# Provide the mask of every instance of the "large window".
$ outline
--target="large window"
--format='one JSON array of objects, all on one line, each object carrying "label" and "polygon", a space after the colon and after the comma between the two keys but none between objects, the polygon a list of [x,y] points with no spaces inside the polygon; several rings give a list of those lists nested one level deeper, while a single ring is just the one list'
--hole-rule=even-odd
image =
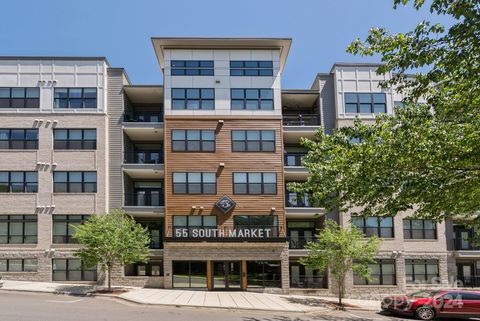
[{"label": "large window", "polygon": [[29,88],[15,87],[13,88],[0,88],[0,108],[39,108],[39,99],[40,93],[39,88],[35,87]]},{"label": "large window", "polygon": [[38,172],[14,172],[0,172],[0,192],[5,193],[38,193]]},{"label": "large window", "polygon": [[281,279],[281,261],[246,261],[247,269],[247,287],[251,288],[260,287],[268,287],[281,288],[282,284]]},{"label": "large window", "polygon": [[80,225],[90,217],[87,215],[53,215],[53,243],[67,244],[72,243],[77,243],[77,240],[72,237],[75,231],[74,226]]},{"label": "large window", "polygon": [[55,104],[55,108],[68,109],[93,108],[97,108],[97,88],[55,88],[54,94]]},{"label": "large window", "polygon": [[96,266],[89,268],[84,267],[80,259],[52,259],[53,271],[53,281],[97,281],[97,270]]},{"label": "large window", "polygon": [[234,227],[236,230],[240,230],[259,229],[264,231],[265,237],[278,237],[278,220],[277,216],[267,215],[234,215]]},{"label": "large window", "polygon": [[304,266],[298,262],[290,262],[290,287],[295,288],[328,288],[327,276],[325,272],[323,272]]},{"label": "large window", "polygon": [[38,129],[0,129],[0,149],[38,149]]},{"label": "large window", "polygon": [[234,194],[277,194],[277,177],[276,173],[264,172],[250,172],[248,173],[233,173]]},{"label": "large window", "polygon": [[386,113],[386,95],[383,93],[345,93],[345,113]]},{"label": "large window", "polygon": [[171,76],[214,76],[214,60],[171,60]]},{"label": "large window", "polygon": [[215,229],[217,228],[217,217],[213,215],[192,216],[184,215],[175,215],[173,218],[173,237],[179,238],[198,237],[206,237],[206,235],[203,231],[202,233],[201,230],[205,231]]},{"label": "large window", "polygon": [[163,246],[163,225],[161,220],[142,220],[140,219],[135,221],[143,226],[141,227],[147,228],[148,231],[150,235],[150,244],[149,248],[152,249],[161,249]]},{"label": "large window", "polygon": [[173,172],[173,194],[216,194],[216,173],[204,172]]},{"label": "large window", "polygon": [[393,238],[394,236],[393,217],[352,217],[352,224],[359,229],[368,237],[373,236],[377,236],[383,238]]},{"label": "large window", "polygon": [[232,130],[232,151],[237,152],[271,152],[275,151],[275,130]]},{"label": "large window", "polygon": [[37,259],[8,259],[0,258],[0,272],[37,272]]},{"label": "large window", "polygon": [[92,150],[96,149],[96,129],[54,129],[54,149],[85,149]]},{"label": "large window", "polygon": [[436,224],[433,220],[413,219],[404,219],[403,221],[404,239],[436,239],[437,237],[436,228]]},{"label": "large window", "polygon": [[211,110],[215,109],[215,96],[213,88],[172,88],[172,109],[177,110]]},{"label": "large window", "polygon": [[274,106],[273,101],[273,89],[231,89],[231,109],[236,110],[240,110],[244,109],[251,110],[273,110]]},{"label": "large window", "polygon": [[406,272],[406,283],[424,283],[433,284],[438,283],[439,271],[438,260],[406,260],[405,264]]},{"label": "large window", "polygon": [[54,193],[97,193],[97,176],[96,172],[92,172],[72,171],[68,172],[64,171],[55,171],[54,174]]},{"label": "large window", "polygon": [[28,243],[33,244],[37,243],[37,215],[0,215],[0,244],[17,244]]},{"label": "large window", "polygon": [[207,261],[172,261],[173,273],[173,288],[207,288]]},{"label": "large window", "polygon": [[371,273],[371,279],[370,281],[360,277],[359,275],[354,274],[354,285],[396,285],[396,278],[395,261],[388,259],[377,260],[377,263],[373,264],[369,264],[369,268]]},{"label": "large window", "polygon": [[163,262],[161,261],[150,260],[148,263],[137,263],[129,265],[125,267],[125,276],[149,276],[156,277],[163,276]]},{"label": "large window", "polygon": [[187,130],[173,129],[172,132],[172,151],[177,152],[215,152],[215,130],[197,130],[191,129]]},{"label": "large window", "polygon": [[230,61],[230,75],[233,76],[273,76],[273,61]]}]

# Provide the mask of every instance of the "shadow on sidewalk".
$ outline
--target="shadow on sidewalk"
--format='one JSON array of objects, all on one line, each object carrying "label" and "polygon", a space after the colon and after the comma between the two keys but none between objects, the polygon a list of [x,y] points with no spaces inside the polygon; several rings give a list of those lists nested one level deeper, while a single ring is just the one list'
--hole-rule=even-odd
[{"label": "shadow on sidewalk", "polygon": [[[315,298],[305,298],[285,297],[281,297],[285,299],[290,303],[298,304],[306,306],[315,307],[320,307],[325,308],[334,309],[338,307],[338,303],[335,301],[333,301]],[[356,306],[349,304],[343,303],[344,307],[349,308],[356,307]]]},{"label": "shadow on sidewalk", "polygon": [[92,286],[84,285],[86,286],[80,285],[61,285],[63,286],[58,286],[53,293],[55,294],[59,294],[77,296],[87,296],[92,294],[95,292],[95,288]]}]

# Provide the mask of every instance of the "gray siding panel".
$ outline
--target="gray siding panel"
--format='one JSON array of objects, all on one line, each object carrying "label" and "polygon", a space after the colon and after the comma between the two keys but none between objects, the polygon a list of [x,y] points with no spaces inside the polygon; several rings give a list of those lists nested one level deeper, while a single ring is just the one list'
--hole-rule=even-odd
[{"label": "gray siding panel", "polygon": [[336,112],[334,94],[335,96],[334,87],[334,79],[333,75],[322,75],[318,77],[319,97],[319,102],[321,118],[322,125],[324,128],[326,133],[331,133],[334,128],[335,128]]}]

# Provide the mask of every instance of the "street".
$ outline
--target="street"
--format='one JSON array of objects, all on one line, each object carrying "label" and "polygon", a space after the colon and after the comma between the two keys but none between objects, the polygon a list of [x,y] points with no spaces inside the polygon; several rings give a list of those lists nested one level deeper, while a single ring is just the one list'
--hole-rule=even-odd
[{"label": "street", "polygon": [[240,321],[312,321],[316,320],[339,321],[386,321],[413,320],[380,315],[374,312],[354,311],[349,312],[331,311],[314,314],[296,314],[256,311],[225,310],[211,309],[166,307],[147,305],[140,305],[114,299],[99,297],[85,297],[38,293],[0,292],[0,321],[51,321],[55,320],[64,321],[130,321],[134,320],[145,321],[161,320],[176,321],[215,321],[219,320]]}]

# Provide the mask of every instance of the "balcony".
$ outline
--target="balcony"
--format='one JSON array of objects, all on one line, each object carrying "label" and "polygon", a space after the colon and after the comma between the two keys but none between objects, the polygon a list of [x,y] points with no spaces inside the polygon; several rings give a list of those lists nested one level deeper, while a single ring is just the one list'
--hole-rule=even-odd
[{"label": "balcony", "polygon": [[302,160],[306,153],[288,153],[284,155],[285,175],[285,181],[303,181],[307,179],[308,175],[308,171],[302,164]]},{"label": "balcony", "polygon": [[294,127],[303,127],[307,126],[314,127],[311,129],[315,130],[321,124],[320,119],[320,115],[316,114],[301,114],[297,115],[284,115],[283,118],[283,126]]},{"label": "balcony", "polygon": [[465,239],[461,239],[455,238],[457,239],[453,239],[454,249],[456,251],[480,251],[480,247],[472,245],[472,244],[469,240]]},{"label": "balcony", "polygon": [[164,174],[163,153],[162,151],[136,151],[134,152],[124,152],[124,159],[122,167],[125,173],[134,179],[156,179],[163,178]]},{"label": "balcony", "polygon": [[143,191],[138,191],[134,193],[125,193],[124,206],[125,211],[132,214],[137,213],[144,213],[153,214],[153,216],[156,216],[164,214],[164,197],[163,190],[147,190]]},{"label": "balcony", "polygon": [[123,127],[124,131],[129,137],[133,141],[159,141],[163,139],[163,113],[147,112],[125,112],[123,122]]}]

